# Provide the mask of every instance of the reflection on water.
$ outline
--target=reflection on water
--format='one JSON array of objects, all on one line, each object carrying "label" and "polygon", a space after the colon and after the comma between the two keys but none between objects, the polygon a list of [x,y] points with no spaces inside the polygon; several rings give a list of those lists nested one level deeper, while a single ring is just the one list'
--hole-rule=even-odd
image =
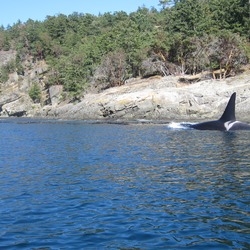
[{"label": "reflection on water", "polygon": [[229,132],[182,130],[170,130],[164,125],[131,125],[127,126],[75,123],[37,123],[19,124],[11,122],[0,123],[1,151],[0,181],[1,185],[0,198],[1,229],[0,236],[0,248],[53,249],[68,248],[81,249],[249,249],[250,201],[250,181],[249,132]]}]

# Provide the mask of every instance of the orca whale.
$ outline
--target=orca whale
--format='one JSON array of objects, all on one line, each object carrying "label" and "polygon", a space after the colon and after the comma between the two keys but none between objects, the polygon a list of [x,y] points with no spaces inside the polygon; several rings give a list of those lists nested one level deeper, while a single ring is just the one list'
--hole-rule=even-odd
[{"label": "orca whale", "polygon": [[190,125],[191,128],[199,130],[216,130],[225,131],[244,130],[250,130],[250,125],[236,120],[235,113],[235,105],[236,93],[234,92],[231,96],[226,107],[224,112],[220,118],[219,120],[204,122]]}]

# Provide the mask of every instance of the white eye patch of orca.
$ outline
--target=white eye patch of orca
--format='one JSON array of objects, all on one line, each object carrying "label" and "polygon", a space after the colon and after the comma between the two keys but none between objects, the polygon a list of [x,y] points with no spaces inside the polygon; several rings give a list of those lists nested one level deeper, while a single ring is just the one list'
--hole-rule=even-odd
[{"label": "white eye patch of orca", "polygon": [[229,122],[225,122],[224,125],[227,131],[228,131],[236,124],[241,122],[238,121],[227,121]]}]

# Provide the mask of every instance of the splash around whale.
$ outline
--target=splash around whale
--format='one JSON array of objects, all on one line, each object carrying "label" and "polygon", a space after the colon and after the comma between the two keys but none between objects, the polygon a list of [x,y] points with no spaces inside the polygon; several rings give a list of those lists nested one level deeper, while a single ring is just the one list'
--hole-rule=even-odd
[{"label": "splash around whale", "polygon": [[[198,130],[214,130],[225,131],[246,130],[250,130],[250,125],[236,120],[235,113],[235,107],[236,93],[234,92],[231,96],[226,107],[224,112],[220,118],[220,119],[213,121],[201,122],[203,123],[190,124],[184,123],[180,125],[184,127],[182,128],[190,128]],[[170,123],[170,127],[174,127],[172,125]]]}]

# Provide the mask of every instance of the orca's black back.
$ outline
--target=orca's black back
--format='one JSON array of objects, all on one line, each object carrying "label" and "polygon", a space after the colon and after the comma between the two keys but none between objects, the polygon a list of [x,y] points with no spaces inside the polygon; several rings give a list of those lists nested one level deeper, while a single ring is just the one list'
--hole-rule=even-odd
[{"label": "orca's black back", "polygon": [[199,130],[218,130],[223,131],[225,130],[224,123],[222,121],[218,120],[216,121],[211,121],[205,122],[194,124],[193,124],[189,127]]}]

